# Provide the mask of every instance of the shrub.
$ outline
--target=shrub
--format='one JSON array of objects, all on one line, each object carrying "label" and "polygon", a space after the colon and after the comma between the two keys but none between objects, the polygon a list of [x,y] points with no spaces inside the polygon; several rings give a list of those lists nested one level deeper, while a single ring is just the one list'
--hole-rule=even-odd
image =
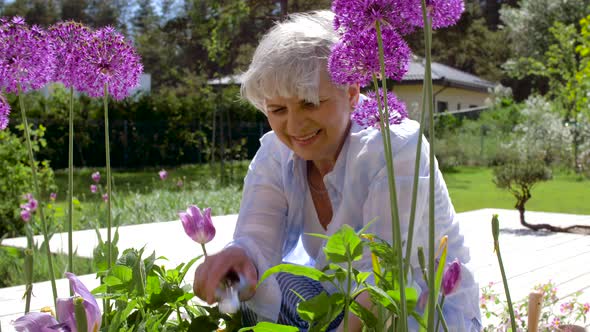
[{"label": "shrub", "polygon": [[[0,131],[0,197],[3,197],[0,201],[0,231],[3,236],[13,237],[19,235],[23,235],[23,223],[20,217],[20,211],[19,206],[23,201],[22,195],[33,192],[33,187],[29,157],[26,146],[24,135],[19,136],[7,130]],[[49,193],[55,190],[54,175],[48,161],[37,162],[37,168],[40,181],[41,192],[42,197],[48,197]],[[41,124],[36,130],[32,130],[32,135],[31,142],[35,153],[40,151],[40,149],[45,147],[46,143],[44,137],[45,129]],[[21,133],[24,129],[24,125],[20,125],[16,127]]]}]

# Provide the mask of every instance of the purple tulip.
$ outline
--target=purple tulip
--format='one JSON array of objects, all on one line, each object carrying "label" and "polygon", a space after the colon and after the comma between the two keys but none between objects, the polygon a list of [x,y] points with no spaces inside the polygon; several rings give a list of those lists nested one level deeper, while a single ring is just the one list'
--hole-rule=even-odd
[{"label": "purple tulip", "polygon": [[20,214],[23,221],[25,222],[29,222],[31,218],[31,214],[29,210],[25,209],[23,209]]},{"label": "purple tulip", "polygon": [[50,199],[51,201],[55,201],[57,197],[57,193],[53,192],[51,193],[50,194]]},{"label": "purple tulip", "polygon": [[442,284],[442,291],[445,296],[449,295],[456,291],[461,281],[461,264],[458,259],[455,259],[447,268],[443,275]]},{"label": "purple tulip", "polygon": [[59,330],[58,329],[59,324],[51,314],[45,313],[31,312],[15,320],[13,324],[14,327],[17,332],[25,332],[32,331],[47,332]]},{"label": "purple tulip", "polygon": [[102,198],[104,202],[107,202],[109,200],[108,193],[106,193],[102,195]]},{"label": "purple tulip", "polygon": [[97,302],[90,292],[80,281],[74,274],[67,272],[65,275],[69,280],[71,288],[76,296],[64,299],[58,299],[56,308],[58,320],[57,321],[49,314],[32,312],[18,319],[14,322],[14,326],[17,332],[26,331],[40,332],[63,331],[77,331],[74,308],[74,300],[77,296],[82,299],[87,321],[87,331],[99,331],[101,324],[101,313]]},{"label": "purple tulip", "polygon": [[90,184],[90,190],[92,193],[96,193],[98,191],[98,187],[96,185],[92,184],[91,186]]},{"label": "purple tulip", "polygon": [[201,244],[205,244],[209,242],[214,238],[216,231],[211,218],[211,209],[209,208],[204,209],[203,214],[197,205],[192,205],[184,212],[179,212],[179,216],[182,222],[185,231],[188,236],[196,242]]},{"label": "purple tulip", "polygon": [[163,169],[158,173],[161,180],[165,180],[168,176],[168,172],[165,170]]},{"label": "purple tulip", "polygon": [[31,198],[27,204],[28,209],[32,212],[36,211],[36,210],[38,207],[38,201],[36,199],[32,198],[32,200]]},{"label": "purple tulip", "polygon": [[97,172],[92,173],[91,177],[92,179],[95,183],[99,183],[100,182],[100,178],[101,178],[100,174],[97,170]]}]

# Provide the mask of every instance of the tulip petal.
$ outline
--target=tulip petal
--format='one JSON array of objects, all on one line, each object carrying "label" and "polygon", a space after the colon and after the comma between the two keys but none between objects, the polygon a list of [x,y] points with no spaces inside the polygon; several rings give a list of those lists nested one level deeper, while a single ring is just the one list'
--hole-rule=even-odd
[{"label": "tulip petal", "polygon": [[[96,300],[89,290],[86,287],[73,273],[66,272],[66,277],[70,280],[70,285],[75,294],[81,296],[84,300],[84,306],[86,310],[86,314],[88,323],[88,331],[96,331],[100,328],[101,322],[101,314],[100,309]],[[72,313],[73,311],[73,302],[72,304]]]},{"label": "tulip petal", "polygon": [[54,317],[47,313],[31,312],[17,319],[12,323],[14,328],[18,332],[42,332],[55,331],[49,328],[58,324]]},{"label": "tulip petal", "polygon": [[442,290],[444,295],[447,296],[453,293],[458,287],[461,281],[461,273],[462,271],[461,264],[456,258],[447,268],[443,276],[442,285]]},{"label": "tulip petal", "polygon": [[201,223],[202,223],[203,216],[201,211],[199,207],[195,205],[191,205],[187,210],[187,211],[193,218],[197,225]]}]

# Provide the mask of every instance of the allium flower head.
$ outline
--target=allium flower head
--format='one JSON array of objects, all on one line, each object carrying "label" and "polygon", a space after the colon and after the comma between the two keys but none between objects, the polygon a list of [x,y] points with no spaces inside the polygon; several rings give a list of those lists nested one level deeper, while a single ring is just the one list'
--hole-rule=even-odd
[{"label": "allium flower head", "polygon": [[[357,105],[354,112],[351,114],[351,118],[357,123],[365,128],[372,127],[378,127],[380,123],[380,117],[378,109],[378,103],[375,91],[370,91],[367,95],[368,98],[361,100]],[[397,98],[393,92],[388,92],[387,95],[388,100],[389,124],[400,124],[402,120],[408,117],[405,104]],[[383,102],[383,91],[381,88],[379,91],[381,102]]]},{"label": "allium flower head", "polygon": [[1,95],[0,96],[0,130],[3,130],[7,128],[9,122],[10,108],[9,104],[8,103],[5,98]]},{"label": "allium flower head", "polygon": [[445,296],[452,294],[458,287],[461,281],[461,263],[456,259],[448,266],[443,275],[442,284],[442,291]]},{"label": "allium flower head", "polygon": [[48,32],[54,44],[55,52],[55,61],[57,70],[54,73],[54,80],[61,82],[67,87],[74,87],[79,90],[81,88],[80,84],[79,77],[84,75],[81,71],[89,68],[81,65],[82,53],[82,48],[91,34],[91,30],[83,24],[71,21],[60,22],[50,27]]},{"label": "allium flower head", "polygon": [[115,100],[120,100],[128,96],[130,90],[138,85],[140,76],[143,71],[143,67],[140,61],[140,58],[133,46],[119,33],[112,27],[105,27],[94,32],[82,49],[82,63],[84,75],[81,78],[81,85],[80,90],[87,93],[90,97],[102,97],[104,94],[104,85],[108,83],[108,92]]},{"label": "allium flower head", "polygon": [[109,198],[108,193],[106,193],[102,195],[102,198],[104,202],[108,202]]},{"label": "allium flower head", "polygon": [[339,30],[343,29],[348,32],[359,33],[375,27],[375,22],[379,21],[382,28],[391,28],[401,34],[406,34],[412,32],[416,25],[408,23],[408,17],[414,17],[413,12],[419,11],[420,7],[417,9],[412,7],[412,0],[334,0],[332,3],[332,10],[335,14],[335,29]]},{"label": "allium flower head", "polygon": [[[380,78],[380,67],[377,37],[375,29],[370,29],[358,34],[346,33],[341,39],[333,48],[328,61],[328,68],[333,82],[341,85],[358,83],[362,86],[366,86],[372,82],[373,74]],[[400,35],[391,29],[383,29],[382,33],[384,53],[385,71],[387,77],[399,81],[401,80],[407,71],[410,55],[410,48]]]},{"label": "allium flower head", "polygon": [[[437,29],[451,26],[457,23],[465,9],[463,0],[431,0],[427,2],[428,15],[429,14],[432,21],[432,28],[436,30]],[[424,25],[423,17],[421,7],[421,0],[410,0],[414,3],[409,7],[413,10],[405,12],[408,16],[408,22],[413,25],[419,27],[423,27]]]},{"label": "allium flower head", "polygon": [[53,192],[51,193],[50,194],[50,199],[51,201],[55,201],[57,197],[57,193]]},{"label": "allium flower head", "polygon": [[91,186],[90,184],[90,190],[92,193],[96,193],[98,191],[98,187],[96,185],[92,184]]},{"label": "allium flower head", "polygon": [[93,173],[92,173],[91,177],[92,179],[95,183],[99,183],[101,178],[100,174],[101,173],[97,171]]},{"label": "allium flower head", "polygon": [[211,209],[207,208],[202,211],[196,205],[192,205],[184,212],[180,212],[179,215],[186,234],[197,243],[204,244],[208,243],[214,238],[216,231],[211,218]]},{"label": "allium flower head", "polygon": [[167,179],[168,175],[168,172],[166,170],[162,169],[162,170],[158,172],[158,174],[161,180],[163,180]]},{"label": "allium flower head", "polygon": [[53,45],[47,35],[47,33],[37,26],[29,27],[21,17],[14,17],[10,20],[4,20],[0,25],[0,88],[3,87],[9,92],[18,93],[17,85],[20,85],[23,92],[42,87],[51,80],[54,69],[54,52]]}]

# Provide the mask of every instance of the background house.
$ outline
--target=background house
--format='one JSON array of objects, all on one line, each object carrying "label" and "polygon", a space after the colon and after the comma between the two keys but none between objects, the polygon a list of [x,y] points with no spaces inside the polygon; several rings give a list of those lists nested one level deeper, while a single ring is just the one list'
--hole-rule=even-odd
[{"label": "background house", "polygon": [[[432,62],[432,74],[435,112],[468,112],[473,110],[478,111],[485,107],[492,97],[491,90],[495,87],[494,83],[480,78],[476,76],[440,63]],[[393,90],[399,98],[405,102],[411,117],[419,111],[422,98],[422,87],[425,69],[423,58],[413,57],[408,69],[401,82],[389,83],[389,87],[393,86]],[[236,85],[241,84],[241,75],[237,74],[209,80],[208,84],[217,86]]]}]

